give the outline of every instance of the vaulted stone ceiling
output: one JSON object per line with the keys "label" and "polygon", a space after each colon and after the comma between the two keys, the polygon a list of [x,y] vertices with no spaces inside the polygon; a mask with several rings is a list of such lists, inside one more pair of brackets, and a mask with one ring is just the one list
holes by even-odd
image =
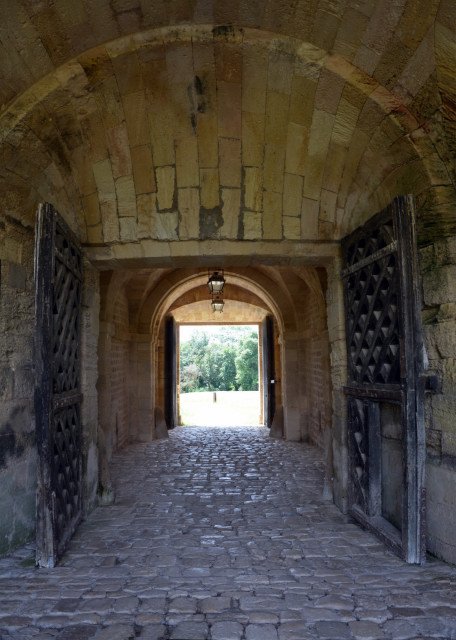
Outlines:
{"label": "vaulted stone ceiling", "polygon": [[166,0],[0,0],[2,20],[0,74],[0,203],[2,212],[31,224],[38,201],[50,200],[80,232],[83,243],[96,247],[139,242],[146,256],[148,240],[334,241],[387,204],[395,195],[412,192],[418,197],[422,241],[453,231],[455,202],[456,4],[451,0],[301,0],[286,1]]}

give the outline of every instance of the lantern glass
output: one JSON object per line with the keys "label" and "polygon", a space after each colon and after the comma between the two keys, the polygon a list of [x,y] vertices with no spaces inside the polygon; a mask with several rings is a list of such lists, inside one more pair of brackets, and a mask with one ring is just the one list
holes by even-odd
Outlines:
{"label": "lantern glass", "polygon": [[211,294],[218,294],[222,292],[225,282],[223,275],[223,271],[215,271],[209,278],[207,283]]}
{"label": "lantern glass", "polygon": [[213,312],[223,312],[224,303],[223,299],[218,296],[214,297],[211,303],[213,310]]}

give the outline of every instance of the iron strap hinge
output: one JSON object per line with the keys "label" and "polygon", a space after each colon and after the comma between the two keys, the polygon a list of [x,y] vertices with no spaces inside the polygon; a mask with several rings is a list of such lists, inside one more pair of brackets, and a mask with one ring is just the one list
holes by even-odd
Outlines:
{"label": "iron strap hinge", "polygon": [[53,407],[54,411],[60,410],[71,405],[81,402],[83,398],[83,394],[78,391],[71,391],[53,395]]}
{"label": "iron strap hinge", "polygon": [[393,242],[356,263],[357,264],[352,265],[341,271],[340,276],[342,279],[348,276],[362,268],[380,259],[397,251],[398,246],[397,244],[397,240],[394,240]]}

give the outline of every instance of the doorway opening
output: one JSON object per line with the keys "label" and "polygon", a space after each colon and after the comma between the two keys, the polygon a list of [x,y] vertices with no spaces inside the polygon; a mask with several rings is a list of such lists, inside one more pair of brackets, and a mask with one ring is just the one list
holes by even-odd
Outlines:
{"label": "doorway opening", "polygon": [[260,400],[260,378],[261,362],[259,344],[259,324],[232,324],[213,323],[209,324],[178,324],[178,390],[177,394],[178,420],[180,425],[217,426],[256,426],[263,423],[262,404]]}

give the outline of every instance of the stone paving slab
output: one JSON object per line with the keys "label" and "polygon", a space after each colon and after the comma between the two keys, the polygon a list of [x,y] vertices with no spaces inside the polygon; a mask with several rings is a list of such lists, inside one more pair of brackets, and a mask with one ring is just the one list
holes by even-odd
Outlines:
{"label": "stone paving slab", "polygon": [[265,428],[180,427],[170,432],[170,439],[129,447],[114,457],[113,470],[116,488],[116,505],[96,509],[80,527],[60,565],[52,570],[34,568],[32,544],[0,560],[0,640],[238,640],[456,640],[456,569],[431,558],[424,567],[406,565],[323,498],[323,464],[319,450],[309,445],[270,439]]}

